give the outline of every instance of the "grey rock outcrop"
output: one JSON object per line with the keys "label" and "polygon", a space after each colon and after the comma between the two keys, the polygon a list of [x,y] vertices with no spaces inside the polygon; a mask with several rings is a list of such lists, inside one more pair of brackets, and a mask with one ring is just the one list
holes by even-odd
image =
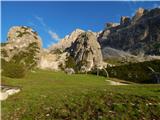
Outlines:
{"label": "grey rock outcrop", "polygon": [[119,23],[115,23],[109,22],[110,23],[106,23],[106,28],[108,28],[115,27],[119,25]]}
{"label": "grey rock outcrop", "polygon": [[[143,55],[160,55],[160,13],[160,9],[158,8],[157,8],[150,10],[145,10],[141,8],[136,12],[136,15],[131,19],[131,23],[125,26],[120,25],[118,26],[106,29],[100,34],[98,40],[102,48],[102,52],[105,47],[110,47],[116,49],[125,51],[130,53],[136,55],[143,53],[145,54]],[[126,22],[122,22],[121,24],[125,23]]]}
{"label": "grey rock outcrop", "polygon": [[39,60],[42,43],[41,44],[41,39],[35,31],[29,27],[23,26],[15,26],[11,28],[10,29],[8,33],[7,43],[2,43],[5,45],[1,46],[1,59],[2,59],[8,62],[11,61],[16,63],[23,64],[29,68],[36,65],[37,64]]}
{"label": "grey rock outcrop", "polygon": [[147,61],[156,60],[160,60],[160,56],[147,56],[143,54],[140,54],[136,56],[137,55],[133,55],[128,52],[121,50],[116,49],[109,47],[104,47],[106,48],[102,49],[103,60],[107,62],[108,64],[117,65],[121,65],[123,64],[134,63]]}
{"label": "grey rock outcrop", "polygon": [[124,26],[123,25],[125,26],[130,24],[131,22],[131,21],[130,17],[126,16],[122,16],[121,18],[120,25]]}
{"label": "grey rock outcrop", "polygon": [[75,73],[74,69],[72,68],[66,68],[65,71],[66,74],[70,75]]}
{"label": "grey rock outcrop", "polygon": [[93,67],[97,67],[101,66],[102,62],[102,55],[100,46],[97,40],[97,38],[95,34],[91,32],[85,32],[81,34],[80,34],[76,40],[68,50],[68,51],[70,54],[74,59],[76,63],[76,65],[78,68],[78,70],[81,70],[82,66],[84,67],[84,66],[88,69],[87,71],[91,70]]}
{"label": "grey rock outcrop", "polygon": [[132,19],[132,22],[135,22],[143,16],[147,11],[147,10],[143,8],[139,8],[136,12]]}
{"label": "grey rock outcrop", "polygon": [[55,52],[58,50],[62,52],[67,48],[69,48],[71,45],[77,38],[81,33],[85,32],[86,31],[79,29],[77,29],[73,31],[70,35],[66,35],[65,38],[61,39],[58,43],[51,46],[49,48],[50,51]]}

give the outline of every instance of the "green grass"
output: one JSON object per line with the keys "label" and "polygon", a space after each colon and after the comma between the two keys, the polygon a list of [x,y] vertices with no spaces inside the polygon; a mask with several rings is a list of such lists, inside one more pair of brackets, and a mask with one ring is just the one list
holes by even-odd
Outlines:
{"label": "green grass", "polygon": [[[20,120],[31,120],[35,119],[40,120],[50,120],[54,119],[61,120],[63,119],[68,120],[90,120],[90,119],[94,120],[103,119],[101,120],[112,119],[125,119],[129,118],[136,119],[142,119],[142,117],[151,119],[155,119],[160,118],[160,103],[160,85],[141,85],[115,86],[108,85],[108,83],[104,80],[107,78],[93,75],[78,74],[72,75],[68,75],[62,72],[55,72],[38,70],[34,73],[28,73],[25,78],[21,79],[13,79],[2,76],[2,84],[10,85],[14,86],[18,86],[22,89],[20,93],[14,95],[9,97],[6,101],[2,101],[2,119],[7,120],[11,120],[16,118]],[[153,104],[150,106],[146,106],[150,103]],[[132,105],[133,102],[136,105]]]}

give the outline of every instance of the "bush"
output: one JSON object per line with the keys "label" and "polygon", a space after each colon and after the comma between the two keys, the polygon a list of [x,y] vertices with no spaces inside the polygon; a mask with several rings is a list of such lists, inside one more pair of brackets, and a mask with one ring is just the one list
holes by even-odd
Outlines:
{"label": "bush", "polygon": [[69,56],[67,59],[66,63],[65,61],[66,67],[67,68],[71,68],[75,69],[76,65],[76,62],[72,56]]}
{"label": "bush", "polygon": [[[112,77],[113,77],[126,80],[139,83],[154,83],[152,75],[153,73],[149,68],[149,67],[153,69],[156,72],[160,73],[160,60],[155,60],[153,61],[149,61],[137,63],[132,63],[125,65],[118,66],[107,68],[108,73],[109,71],[109,76]],[[100,75],[103,75],[103,73],[100,73]]]}
{"label": "bush", "polygon": [[4,62],[3,60],[2,69],[2,75],[7,76],[5,77],[17,78],[21,78],[25,76],[26,72],[25,67],[23,65],[9,62]]}
{"label": "bush", "polygon": [[[3,59],[1,60],[2,66],[2,75],[13,78],[20,78],[24,77],[27,71],[32,69],[36,67],[37,63],[38,59],[39,61],[39,57],[37,57],[37,55],[40,51],[40,48],[39,48],[37,43],[35,42],[33,43],[31,43],[25,50],[27,51],[21,51],[17,53],[19,54],[14,54],[14,55],[9,62],[7,62]],[[3,56],[7,57],[7,55],[6,51],[2,51]]]}
{"label": "bush", "polygon": [[7,45],[7,43],[0,43],[1,44],[1,48],[2,47]]}

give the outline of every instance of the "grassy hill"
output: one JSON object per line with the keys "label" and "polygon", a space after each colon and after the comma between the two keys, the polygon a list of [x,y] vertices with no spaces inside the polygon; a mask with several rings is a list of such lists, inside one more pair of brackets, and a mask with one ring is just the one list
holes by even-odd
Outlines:
{"label": "grassy hill", "polygon": [[19,93],[9,97],[6,101],[2,101],[2,119],[7,120],[12,120],[17,118],[19,120],[31,120],[35,119],[40,120],[90,120],[122,119],[160,119],[160,85],[146,85],[132,84],[124,86],[113,86],[108,84],[105,77],[103,77],[92,75],[78,74],[72,75],[68,75],[62,72],[45,71],[39,70],[34,71],[36,72],[31,72],[26,75],[26,77],[19,79],[15,79],[2,76],[2,84],[14,86],[18,86],[22,89]]}

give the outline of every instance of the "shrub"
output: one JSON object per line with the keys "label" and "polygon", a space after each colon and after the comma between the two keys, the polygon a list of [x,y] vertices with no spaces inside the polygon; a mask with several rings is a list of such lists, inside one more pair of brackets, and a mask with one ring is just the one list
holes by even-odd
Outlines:
{"label": "shrub", "polygon": [[[152,71],[148,68],[150,67],[154,70],[156,71],[154,72],[160,72],[160,60],[155,60],[153,61],[149,61],[137,63],[132,63],[125,65],[118,66],[107,68],[108,73],[109,71],[109,76],[111,77],[115,77],[117,78],[126,80],[139,83],[154,83],[152,76]],[[103,75],[103,73],[100,73],[100,75]]]}
{"label": "shrub", "polygon": [[10,62],[7,62],[3,61],[2,68],[3,72],[2,70],[2,75],[13,78],[21,78],[25,76],[26,72],[25,67],[23,65]]}
{"label": "shrub", "polygon": [[7,45],[7,43],[0,43],[1,44],[1,48],[2,47]]}
{"label": "shrub", "polygon": [[67,68],[73,68],[73,70],[76,66],[76,62],[72,56],[69,56],[67,59],[66,63],[65,61],[66,67]]}
{"label": "shrub", "polygon": [[6,57],[8,57],[7,51],[5,49],[1,49],[1,56]]}

